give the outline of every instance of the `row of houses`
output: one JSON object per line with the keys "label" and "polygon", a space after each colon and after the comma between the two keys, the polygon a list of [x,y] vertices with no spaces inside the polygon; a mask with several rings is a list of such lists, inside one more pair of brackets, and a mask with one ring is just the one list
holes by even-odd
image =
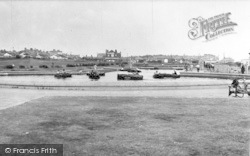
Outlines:
{"label": "row of houses", "polygon": [[219,58],[213,55],[209,54],[206,54],[202,56],[194,56],[182,55],[184,56],[176,55],[151,55],[139,56],[131,57],[132,60],[138,63],[172,63],[190,63],[188,64],[201,62],[208,61],[212,61],[216,62],[219,61]]}
{"label": "row of houses", "polygon": [[59,50],[56,50],[54,49],[50,51],[44,51],[36,49],[31,48],[29,49],[25,48],[25,49],[18,52],[14,51],[12,51],[0,50],[0,58],[27,58],[44,59],[76,59],[80,59],[80,56],[78,55],[66,54]]}
{"label": "row of houses", "polygon": [[[137,63],[182,63],[190,63],[188,64],[195,63],[203,62],[210,63],[216,63],[214,62],[225,63],[233,62],[235,61],[231,58],[223,58],[221,61],[217,56],[210,54],[205,54],[201,56],[177,55],[148,55],[140,56],[122,57],[122,53],[117,51],[116,49],[114,50],[105,50],[105,53],[99,53],[98,52],[97,57],[83,57],[83,59],[90,60],[99,61],[112,62],[131,61]],[[59,50],[44,51],[37,49],[30,48],[30,49],[25,48],[19,52],[13,51],[0,50],[0,58],[25,58],[46,59],[55,59],[59,60],[66,59],[80,59],[82,58],[78,55],[66,54]]]}
{"label": "row of houses", "polygon": [[206,54],[202,56],[190,56],[186,55],[182,56],[178,55],[149,55],[139,56],[123,57],[121,56],[121,52],[119,52],[116,50],[106,50],[105,53],[98,53],[96,59],[104,60],[107,61],[114,62],[126,59],[137,63],[187,63],[198,62],[199,60],[208,61],[217,61],[220,59],[216,56],[211,54]]}
{"label": "row of houses", "polygon": [[235,61],[231,58],[224,58],[221,60],[219,60],[219,57],[211,54],[207,54],[195,56],[185,55],[153,55],[135,56],[125,57],[121,57],[121,52],[118,53],[117,50],[106,50],[106,52],[104,53],[98,53],[96,58],[95,59],[99,60],[103,60],[111,62],[124,61],[130,61],[136,63],[146,63],[144,64],[153,63],[165,64],[168,63],[172,64],[175,63],[181,63],[179,64],[186,63],[190,64],[207,63],[228,63],[233,62]]}

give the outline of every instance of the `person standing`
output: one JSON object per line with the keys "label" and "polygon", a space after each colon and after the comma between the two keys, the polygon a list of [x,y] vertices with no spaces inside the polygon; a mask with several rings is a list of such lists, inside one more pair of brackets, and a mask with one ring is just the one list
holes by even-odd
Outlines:
{"label": "person standing", "polygon": [[190,65],[190,70],[193,71],[193,64]]}
{"label": "person standing", "polygon": [[211,71],[214,71],[214,64],[211,64]]}
{"label": "person standing", "polygon": [[243,75],[245,71],[245,67],[244,64],[242,64],[241,71],[241,72]]}
{"label": "person standing", "polygon": [[185,71],[188,71],[188,64],[185,64],[184,69],[185,67]]}
{"label": "person standing", "polygon": [[197,70],[198,73],[200,69],[200,65],[198,63],[196,66]]}

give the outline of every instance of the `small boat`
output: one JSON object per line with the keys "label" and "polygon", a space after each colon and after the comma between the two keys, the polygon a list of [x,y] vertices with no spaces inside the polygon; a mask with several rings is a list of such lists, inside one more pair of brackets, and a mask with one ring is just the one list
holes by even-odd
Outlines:
{"label": "small boat", "polygon": [[72,74],[68,73],[58,73],[54,75],[56,78],[65,78],[72,77]]}
{"label": "small boat", "polygon": [[99,76],[105,76],[105,72],[98,72]]}
{"label": "small boat", "polygon": [[88,75],[90,79],[100,79],[100,76],[97,74],[90,74]]}
{"label": "small boat", "polygon": [[[100,76],[105,76],[105,72],[94,72]],[[88,72],[85,74],[89,76],[91,73],[92,72]]]}
{"label": "small boat", "polygon": [[152,76],[155,78],[161,79],[166,78],[180,78],[180,75],[176,74],[172,74],[162,73],[156,73]]}
{"label": "small boat", "polygon": [[119,70],[122,71],[133,72],[137,72],[138,73],[142,71],[137,68],[123,68]]}
{"label": "small boat", "polygon": [[117,77],[118,80],[143,80],[143,76],[138,74],[118,74]]}
{"label": "small boat", "polygon": [[138,73],[142,71],[136,68],[131,68],[126,71],[134,73],[135,72]]}
{"label": "small boat", "polygon": [[100,77],[99,73],[98,73],[94,71],[90,71],[92,72],[85,74],[88,75],[90,79],[99,79]]}

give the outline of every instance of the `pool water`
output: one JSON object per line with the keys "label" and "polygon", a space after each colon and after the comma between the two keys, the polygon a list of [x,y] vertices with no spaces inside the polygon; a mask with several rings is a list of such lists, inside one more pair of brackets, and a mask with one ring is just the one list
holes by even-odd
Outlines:
{"label": "pool water", "polygon": [[[117,74],[125,74],[129,72],[120,71],[110,72],[105,74],[105,76],[101,76],[99,80],[92,80],[86,75],[72,75],[72,77],[71,78],[61,79],[56,78],[52,75],[48,76],[0,76],[0,84],[5,84],[28,85],[33,85],[56,86],[96,86],[94,85],[101,86],[109,85],[118,86],[135,86],[140,85],[138,86],[149,85],[183,85],[202,84],[206,85],[207,84],[230,84],[231,80],[219,79],[203,78],[183,77],[175,79],[174,78],[156,79],[153,78],[153,74],[155,73],[155,70],[141,70],[143,71],[139,74],[143,76],[143,80],[138,81],[134,80],[134,81],[129,80],[123,81],[125,80],[117,80]],[[173,73],[173,71],[171,70],[158,70],[159,73]]]}

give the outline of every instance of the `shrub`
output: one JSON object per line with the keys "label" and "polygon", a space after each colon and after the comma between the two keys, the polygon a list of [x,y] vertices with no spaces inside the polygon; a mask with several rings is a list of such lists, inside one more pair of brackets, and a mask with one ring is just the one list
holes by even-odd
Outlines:
{"label": "shrub", "polygon": [[108,66],[110,64],[105,62],[101,62],[97,64],[99,65],[97,66]]}
{"label": "shrub", "polygon": [[94,63],[83,63],[82,66],[93,66],[97,64]]}
{"label": "shrub", "polygon": [[6,65],[5,68],[9,69],[13,69],[15,67],[12,65]]}
{"label": "shrub", "polygon": [[58,65],[53,66],[56,68],[62,68],[62,66]]}
{"label": "shrub", "polygon": [[40,65],[39,68],[48,68],[48,66],[46,65]]}
{"label": "shrub", "polygon": [[72,64],[67,64],[66,67],[76,67],[76,65]]}
{"label": "shrub", "polygon": [[16,58],[19,59],[22,57],[20,55],[16,55]]}

